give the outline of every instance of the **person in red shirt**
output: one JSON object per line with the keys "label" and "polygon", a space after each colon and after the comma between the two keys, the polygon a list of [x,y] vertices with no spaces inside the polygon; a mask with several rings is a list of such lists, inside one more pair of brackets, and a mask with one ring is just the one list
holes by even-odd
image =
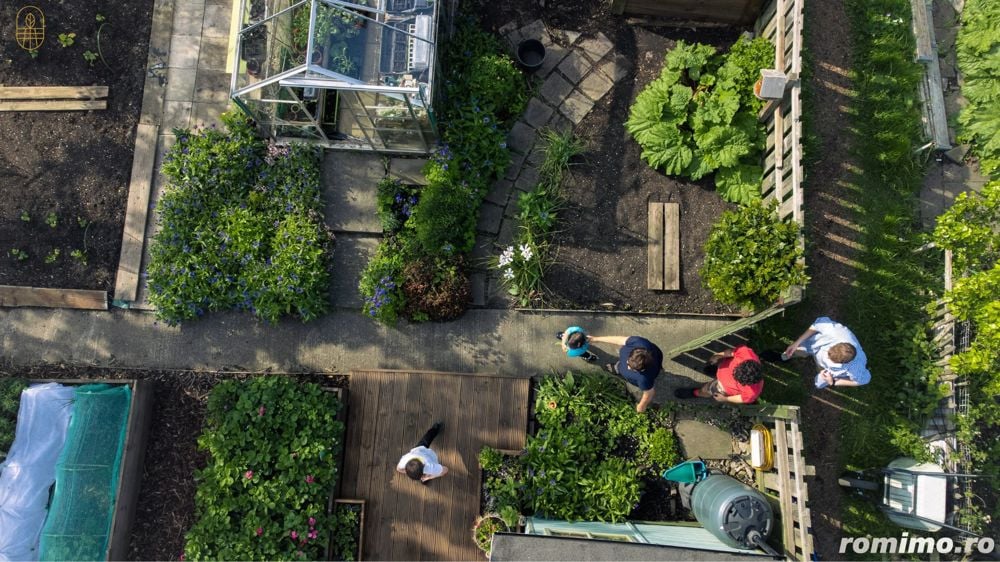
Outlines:
{"label": "person in red shirt", "polygon": [[715,354],[709,359],[705,369],[706,374],[716,379],[698,388],[680,388],[675,391],[675,397],[682,399],[698,397],[711,397],[721,402],[749,404],[755,402],[763,390],[764,383],[761,363],[755,352],[747,346],[741,346]]}

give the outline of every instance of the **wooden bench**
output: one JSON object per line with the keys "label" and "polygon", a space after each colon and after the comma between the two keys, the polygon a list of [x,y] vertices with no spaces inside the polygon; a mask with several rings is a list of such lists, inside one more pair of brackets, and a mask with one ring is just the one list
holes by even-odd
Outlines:
{"label": "wooden bench", "polygon": [[648,288],[652,290],[680,290],[680,270],[679,257],[680,249],[679,226],[679,203],[648,202],[648,258],[647,281]]}

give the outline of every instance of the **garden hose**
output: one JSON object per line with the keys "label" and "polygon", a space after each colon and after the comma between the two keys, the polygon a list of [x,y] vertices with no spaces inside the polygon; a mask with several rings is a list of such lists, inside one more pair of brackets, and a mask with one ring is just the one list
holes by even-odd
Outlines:
{"label": "garden hose", "polygon": [[751,466],[758,470],[763,471],[770,470],[773,466],[773,443],[771,434],[768,428],[762,424],[758,423],[752,427],[750,437]]}

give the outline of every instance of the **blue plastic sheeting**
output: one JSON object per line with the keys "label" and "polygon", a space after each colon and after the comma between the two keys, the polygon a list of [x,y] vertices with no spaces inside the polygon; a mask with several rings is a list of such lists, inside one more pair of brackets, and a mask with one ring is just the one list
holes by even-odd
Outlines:
{"label": "blue plastic sheeting", "polygon": [[19,406],[15,437],[6,460],[0,466],[0,560],[37,560],[39,538],[45,520],[50,488],[55,479],[57,462],[64,445],[73,408],[74,388],[54,383],[31,386],[22,392]]}
{"label": "blue plastic sheeting", "polygon": [[49,515],[42,532],[39,552],[41,560],[59,560],[96,561],[105,559],[114,512],[119,473],[131,400],[131,389],[125,385],[82,385],[76,390],[75,408],[64,447],[58,463],[55,489]]}

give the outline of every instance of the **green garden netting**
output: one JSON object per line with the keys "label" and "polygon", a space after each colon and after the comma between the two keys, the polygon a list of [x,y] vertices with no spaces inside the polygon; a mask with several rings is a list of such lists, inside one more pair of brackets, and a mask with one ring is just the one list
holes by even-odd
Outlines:
{"label": "green garden netting", "polygon": [[63,450],[57,465],[55,491],[41,537],[39,550],[40,560],[105,560],[118,482],[120,464],[131,399],[131,389],[124,385],[91,384],[79,387],[76,392],[74,410]]}

